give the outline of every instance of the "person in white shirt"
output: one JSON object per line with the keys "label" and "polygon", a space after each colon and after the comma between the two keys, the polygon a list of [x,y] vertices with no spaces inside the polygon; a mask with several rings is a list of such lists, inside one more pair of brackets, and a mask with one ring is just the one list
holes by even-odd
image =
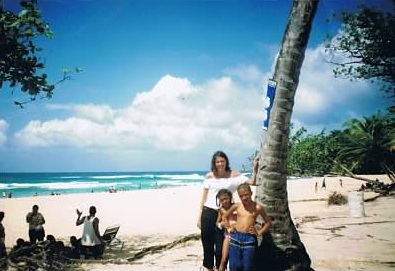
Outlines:
{"label": "person in white shirt", "polygon": [[99,220],[96,216],[96,206],[91,206],[89,210],[89,215],[81,217],[82,212],[77,209],[76,211],[78,216],[76,222],[76,226],[83,224],[83,231],[81,239],[81,245],[83,250],[86,257],[92,256],[96,259],[102,256],[104,249],[104,245],[99,230]]}
{"label": "person in white shirt", "polygon": [[218,207],[216,201],[216,196],[219,190],[223,189],[227,189],[234,193],[240,184],[245,183],[252,185],[256,185],[256,176],[258,168],[258,159],[254,159],[253,174],[251,179],[247,177],[235,170],[231,170],[228,157],[223,151],[218,151],[213,154],[211,164],[211,172],[207,173],[203,185],[203,189],[199,207],[200,207],[197,224],[201,231],[201,237],[203,248],[203,267],[210,271],[215,269],[218,270],[221,262],[222,252],[222,247],[224,236],[222,230],[217,227],[216,223],[218,215]]}

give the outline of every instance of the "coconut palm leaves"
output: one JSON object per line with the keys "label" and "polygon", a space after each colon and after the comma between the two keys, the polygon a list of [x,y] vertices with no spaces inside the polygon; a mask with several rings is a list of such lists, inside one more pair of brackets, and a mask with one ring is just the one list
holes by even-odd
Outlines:
{"label": "coconut palm leaves", "polygon": [[362,119],[353,119],[345,124],[346,129],[342,135],[343,138],[341,147],[338,158],[348,164],[356,163],[355,173],[362,173],[366,172],[371,173],[383,173],[383,164],[387,165],[390,168],[394,168],[395,160],[391,149],[395,144],[395,137],[394,122],[387,116],[382,116],[380,112],[370,117],[365,117]]}

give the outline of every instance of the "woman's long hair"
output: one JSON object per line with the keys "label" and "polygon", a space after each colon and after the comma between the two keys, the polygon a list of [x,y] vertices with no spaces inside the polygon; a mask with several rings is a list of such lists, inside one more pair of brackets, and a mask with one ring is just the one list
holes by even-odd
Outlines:
{"label": "woman's long hair", "polygon": [[224,158],[226,162],[225,170],[228,172],[231,171],[231,170],[228,157],[227,156],[223,151],[217,151],[213,154],[211,164],[211,170],[214,174],[214,176],[217,176],[218,172],[217,173],[217,169],[215,165],[216,158],[219,157]]}

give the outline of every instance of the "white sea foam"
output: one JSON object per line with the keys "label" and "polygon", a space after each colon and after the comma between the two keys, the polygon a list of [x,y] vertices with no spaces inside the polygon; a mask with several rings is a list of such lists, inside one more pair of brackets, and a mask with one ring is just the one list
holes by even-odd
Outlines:
{"label": "white sea foam", "polygon": [[204,179],[204,172],[154,172],[128,172],[120,173],[112,172],[70,173],[37,173],[27,174],[21,173],[0,175],[1,180],[0,185],[0,191],[7,192],[12,192],[12,197],[21,197],[30,196],[36,194],[43,195],[52,193],[60,193],[64,194],[71,193],[86,193],[92,191],[105,191],[111,188],[122,190],[151,189],[165,187],[188,186],[199,185]]}
{"label": "white sea foam", "polygon": [[179,175],[174,175],[162,174],[163,175],[158,175],[155,177],[160,178],[174,180],[203,180],[204,178],[205,177],[198,174]]}
{"label": "white sea foam", "polygon": [[53,190],[62,189],[79,189],[107,187],[127,185],[132,184],[129,182],[109,182],[103,183],[95,181],[89,182],[82,182],[77,181],[73,182],[63,182],[41,183],[21,183],[1,184],[0,189],[12,189],[33,188],[37,188]]}
{"label": "white sea foam", "polygon": [[105,175],[101,176],[93,176],[90,178],[95,179],[118,179],[133,178],[136,176],[132,175],[114,175],[110,176]]}

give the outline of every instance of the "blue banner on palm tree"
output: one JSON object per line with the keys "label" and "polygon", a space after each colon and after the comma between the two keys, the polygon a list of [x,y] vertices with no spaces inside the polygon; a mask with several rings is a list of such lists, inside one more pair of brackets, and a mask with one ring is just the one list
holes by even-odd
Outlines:
{"label": "blue banner on palm tree", "polygon": [[264,99],[264,112],[262,127],[264,130],[268,130],[269,124],[270,112],[272,108],[275,95],[277,82],[273,80],[269,80],[266,95]]}

